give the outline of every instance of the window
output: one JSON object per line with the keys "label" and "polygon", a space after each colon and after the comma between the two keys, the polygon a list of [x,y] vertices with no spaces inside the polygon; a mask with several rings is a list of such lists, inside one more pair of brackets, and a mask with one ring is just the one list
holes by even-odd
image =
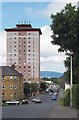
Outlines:
{"label": "window", "polygon": [[17,37],[13,38],[16,39],[16,38]]}
{"label": "window", "polygon": [[34,65],[33,68],[34,70]]}
{"label": "window", "polygon": [[27,42],[30,43],[30,41]]}
{"label": "window", "polygon": [[10,58],[10,61],[12,61],[12,58]]}
{"label": "window", "polygon": [[5,93],[2,93],[2,97],[6,96],[5,95]]}
{"label": "window", "polygon": [[16,95],[18,94],[14,93],[14,97],[18,96]]}
{"label": "window", "polygon": [[19,66],[19,70],[21,67],[22,66]]}
{"label": "window", "polygon": [[13,55],[16,56],[16,54]]}
{"label": "window", "polygon": [[24,52],[26,51],[25,49]]}
{"label": "window", "polygon": [[30,47],[30,46],[31,45],[27,46]]}
{"label": "window", "polygon": [[25,78],[24,81],[25,83]]}
{"label": "window", "polygon": [[18,59],[21,60],[21,58]]}
{"label": "window", "polygon": [[27,71],[30,72],[30,70]]}
{"label": "window", "polygon": [[16,76],[14,76],[14,80],[16,80]]}
{"label": "window", "polygon": [[30,62],[27,63],[30,64]]}
{"label": "window", "polygon": [[4,74],[2,77],[2,80],[4,80]]}
{"label": "window", "polygon": [[27,55],[30,56],[30,54]]}
{"label": "window", "polygon": [[24,44],[26,43],[25,41]]}
{"label": "window", "polygon": [[30,52],[30,50],[27,51]]}
{"label": "window", "polygon": [[27,34],[30,35],[30,33]]}
{"label": "window", "polygon": [[18,34],[21,35],[21,33]]}
{"label": "window", "polygon": [[27,38],[30,39],[30,37]]}
{"label": "window", "polygon": [[11,90],[13,87],[11,83],[10,88]]}
{"label": "window", "polygon": [[27,67],[30,68],[30,66]]}
{"label": "window", "polygon": [[16,47],[15,45],[14,47]]}
{"label": "window", "polygon": [[26,68],[25,65],[24,68]]}
{"label": "window", "polygon": [[12,76],[11,75],[10,80],[12,80]]}
{"label": "window", "polygon": [[30,58],[27,59],[30,60]]}
{"label": "window", "polygon": [[5,84],[2,84],[2,89],[5,89]]}
{"label": "window", "polygon": [[13,54],[10,54],[10,58],[12,55]]}
{"label": "window", "polygon": [[16,83],[14,86],[14,89],[18,88],[17,87]]}

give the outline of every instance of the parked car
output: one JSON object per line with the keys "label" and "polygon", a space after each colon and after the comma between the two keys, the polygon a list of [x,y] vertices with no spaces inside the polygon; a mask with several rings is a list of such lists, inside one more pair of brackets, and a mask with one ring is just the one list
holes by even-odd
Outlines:
{"label": "parked car", "polygon": [[42,102],[40,98],[36,98],[35,103],[41,103]]}
{"label": "parked car", "polygon": [[8,105],[8,104],[11,105],[19,105],[20,102],[18,101],[13,100],[12,101],[8,101],[4,102]]}
{"label": "parked car", "polygon": [[59,93],[55,92],[54,91],[53,95],[57,95]]}
{"label": "parked car", "polygon": [[55,94],[52,95],[52,100],[56,100],[57,99],[57,95]]}
{"label": "parked car", "polygon": [[27,99],[23,99],[25,100],[22,100],[22,104],[28,104],[28,100]]}
{"label": "parked car", "polygon": [[32,98],[32,102],[35,102],[36,98]]}
{"label": "parked car", "polygon": [[50,92],[49,95],[52,95],[54,93]]}

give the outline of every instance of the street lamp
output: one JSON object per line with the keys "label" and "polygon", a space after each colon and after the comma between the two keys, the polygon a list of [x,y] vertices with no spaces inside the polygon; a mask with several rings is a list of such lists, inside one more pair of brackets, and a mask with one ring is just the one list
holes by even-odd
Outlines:
{"label": "street lamp", "polygon": [[72,68],[72,59],[73,51],[72,50],[68,53],[67,51],[67,55],[71,56],[70,57],[70,107],[72,107],[72,90],[73,80],[73,76],[72,71],[73,73]]}
{"label": "street lamp", "polygon": [[72,57],[73,53],[74,52],[70,51],[70,72],[71,70],[70,75],[70,83],[71,87],[70,92],[70,107],[72,107],[72,88],[73,82],[73,78],[72,71],[73,73],[72,68]]}

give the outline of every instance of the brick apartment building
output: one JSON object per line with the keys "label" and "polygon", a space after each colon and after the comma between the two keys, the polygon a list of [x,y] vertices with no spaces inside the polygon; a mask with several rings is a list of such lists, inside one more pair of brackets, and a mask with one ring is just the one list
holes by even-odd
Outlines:
{"label": "brick apartment building", "polygon": [[6,62],[7,60],[7,65],[10,66],[14,63],[16,68],[15,68],[18,72],[22,73],[24,78],[23,79],[24,82],[35,82],[39,83],[40,77],[40,35],[42,34],[40,29],[38,28],[33,28],[31,24],[17,24],[15,28],[9,28],[4,30],[7,32],[7,58]]}

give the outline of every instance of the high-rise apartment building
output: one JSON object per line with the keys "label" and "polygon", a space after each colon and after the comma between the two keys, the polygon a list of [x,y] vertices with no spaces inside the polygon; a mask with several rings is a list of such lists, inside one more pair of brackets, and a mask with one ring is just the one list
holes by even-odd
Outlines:
{"label": "high-rise apartment building", "polygon": [[7,65],[9,65],[9,66],[13,64],[15,64],[16,70],[23,74],[24,80],[24,82],[38,82],[39,84],[40,76],[40,35],[42,34],[40,29],[38,28],[34,28],[30,25],[32,24],[17,24],[15,28],[9,28],[4,30],[7,32],[7,58],[6,62],[7,60]]}

